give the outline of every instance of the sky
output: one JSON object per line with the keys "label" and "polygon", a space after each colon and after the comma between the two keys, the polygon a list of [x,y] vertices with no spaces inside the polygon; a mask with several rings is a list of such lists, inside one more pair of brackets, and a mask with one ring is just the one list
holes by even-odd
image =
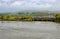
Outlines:
{"label": "sky", "polygon": [[18,12],[23,11],[60,11],[60,0],[0,0],[0,13],[3,12],[17,12],[20,11]]}

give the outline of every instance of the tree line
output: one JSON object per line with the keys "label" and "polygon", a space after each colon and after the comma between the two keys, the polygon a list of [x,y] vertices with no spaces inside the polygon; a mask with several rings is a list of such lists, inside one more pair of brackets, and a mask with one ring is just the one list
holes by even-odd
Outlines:
{"label": "tree line", "polygon": [[[45,14],[46,15],[47,13],[46,14],[45,13],[43,14],[41,13],[41,14],[39,13],[38,14],[36,13],[36,14],[31,14],[31,13],[30,14],[28,13],[28,15],[26,14],[19,13],[19,14],[2,14],[2,15],[0,15],[0,21],[55,21],[55,22],[60,22],[60,14],[56,14],[54,15],[55,16],[55,18],[48,18],[48,17],[47,18],[33,18],[33,16],[38,16],[38,15],[41,16]],[[37,15],[36,14],[37,14]],[[40,15],[39,14],[40,14]],[[41,15],[42,14],[42,15]],[[53,15],[53,14],[52,15]]]}

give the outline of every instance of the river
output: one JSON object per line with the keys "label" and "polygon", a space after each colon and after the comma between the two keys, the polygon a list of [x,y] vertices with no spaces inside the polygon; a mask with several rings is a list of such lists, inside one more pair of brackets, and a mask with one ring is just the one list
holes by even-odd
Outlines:
{"label": "river", "polygon": [[14,21],[2,21],[4,22],[0,21],[0,39],[60,39],[60,24],[52,22],[42,22],[38,21],[32,22],[23,22],[19,21],[21,22],[17,21],[18,22]]}

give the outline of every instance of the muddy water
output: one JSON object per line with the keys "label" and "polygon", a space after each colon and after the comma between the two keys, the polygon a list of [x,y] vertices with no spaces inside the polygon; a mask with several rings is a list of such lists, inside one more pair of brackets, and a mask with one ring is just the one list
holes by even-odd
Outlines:
{"label": "muddy water", "polygon": [[2,21],[4,22],[0,21],[0,39],[60,39],[60,24],[52,22],[37,22],[39,21],[35,22],[21,22],[11,21],[7,22],[9,21]]}

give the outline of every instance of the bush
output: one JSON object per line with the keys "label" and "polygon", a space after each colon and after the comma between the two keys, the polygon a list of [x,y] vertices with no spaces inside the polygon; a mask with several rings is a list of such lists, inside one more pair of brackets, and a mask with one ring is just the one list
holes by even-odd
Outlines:
{"label": "bush", "polygon": [[56,14],[56,22],[60,22],[60,14]]}
{"label": "bush", "polygon": [[9,17],[8,20],[11,21],[17,20],[14,18],[16,17]]}
{"label": "bush", "polygon": [[21,20],[26,21],[32,21],[32,16],[23,16],[21,19]]}

